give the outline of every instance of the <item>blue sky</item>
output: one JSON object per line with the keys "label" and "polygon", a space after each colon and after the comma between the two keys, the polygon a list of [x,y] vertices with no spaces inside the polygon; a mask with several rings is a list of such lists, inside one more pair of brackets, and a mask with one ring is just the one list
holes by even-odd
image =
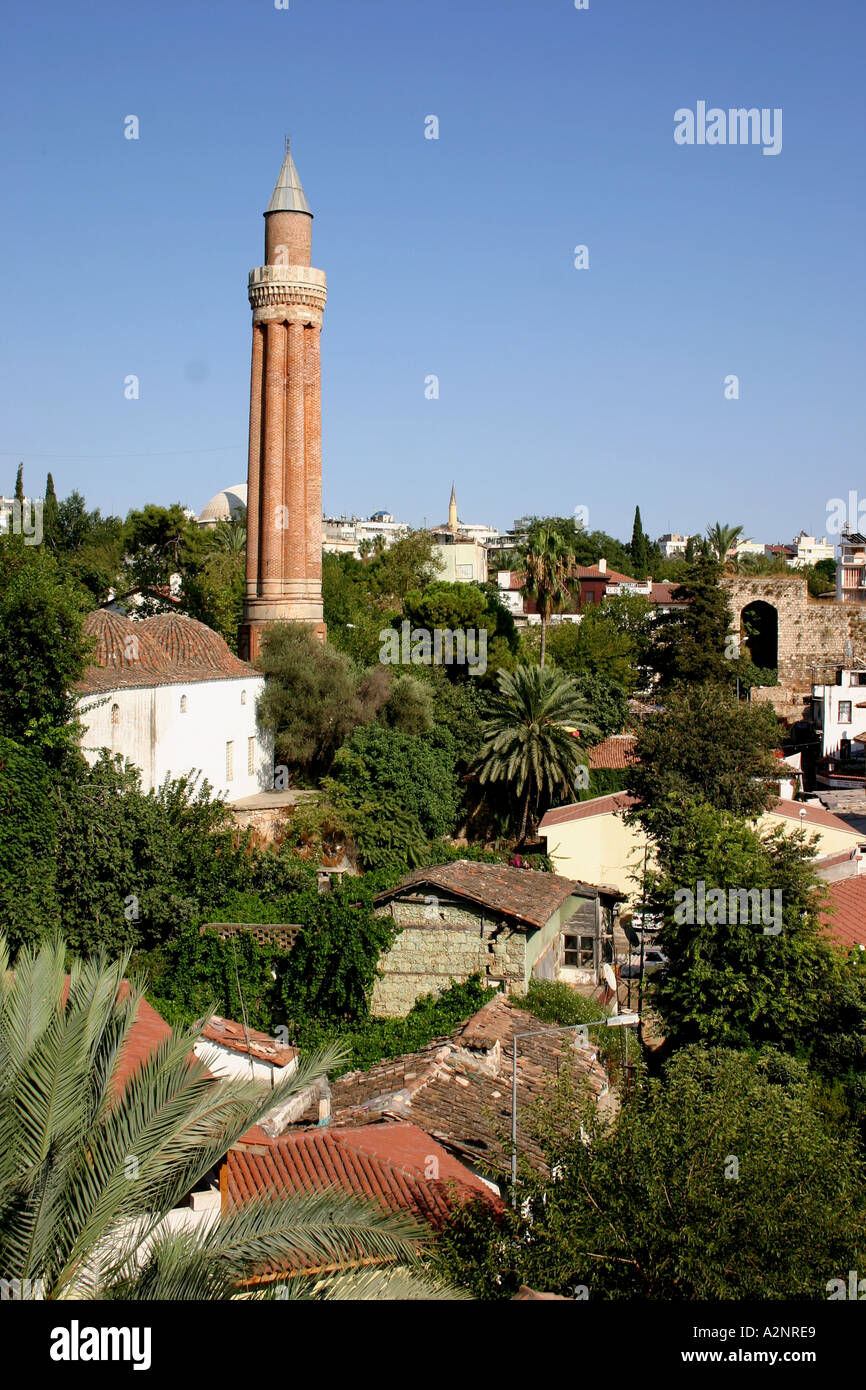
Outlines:
{"label": "blue sky", "polygon": [[[594,0],[581,12],[568,0],[292,0],[285,11],[264,0],[66,6],[54,3],[6,10],[0,108],[0,294],[0,491],[9,491],[22,458],[28,492],[40,492],[49,467],[61,496],[76,486],[105,512],[178,499],[198,510],[219,487],[245,479],[250,331],[246,273],[262,260],[263,212],[280,166],[286,131],[313,213],[313,259],[330,281],[323,339],[324,501],[327,511],[366,514],[382,507],[415,524],[444,520],[453,477],[463,519],[508,525],[516,515],[589,509],[590,526],[628,537],[636,502],[652,535],[730,520],[761,540],[789,539],[800,527],[823,535],[829,498],[864,493],[864,162],[866,107],[862,70],[866,23],[860,0],[675,0]],[[774,157],[753,146],[677,146],[673,112],[697,104],[783,109],[783,149]],[[126,115],[139,116],[140,140],[123,139]],[[724,378],[739,375],[740,400],[725,400]],[[124,399],[126,375],[140,377],[140,399]],[[589,246],[589,269],[574,269],[575,245]],[[439,140],[424,139],[425,116],[439,117]],[[424,399],[427,375],[440,377],[439,400]]]}

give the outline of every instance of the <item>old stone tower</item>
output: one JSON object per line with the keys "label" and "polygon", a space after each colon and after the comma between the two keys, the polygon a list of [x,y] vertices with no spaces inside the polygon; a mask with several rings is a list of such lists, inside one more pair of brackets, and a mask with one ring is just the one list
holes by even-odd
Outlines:
{"label": "old stone tower", "polygon": [[250,271],[248,292],[253,318],[248,477],[246,593],[239,647],[243,658],[254,661],[258,658],[262,633],[268,622],[289,621],[308,624],[325,640],[321,585],[321,446],[320,335],[326,298],[326,275],[311,266],[311,214],[287,142],[284,161],[265,215],[265,264]]}

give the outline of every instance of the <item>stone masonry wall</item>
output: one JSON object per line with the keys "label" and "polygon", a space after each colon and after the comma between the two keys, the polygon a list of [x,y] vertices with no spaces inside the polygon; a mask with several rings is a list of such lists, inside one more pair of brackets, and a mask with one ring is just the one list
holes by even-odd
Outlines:
{"label": "stone masonry wall", "polygon": [[379,964],[384,976],[375,983],[372,999],[372,1013],[377,1016],[401,1016],[406,1014],[418,998],[429,993],[439,994],[452,982],[463,983],[473,974],[480,973],[486,984],[502,984],[506,991],[524,986],[526,935],[465,905],[440,899],[426,901],[419,897],[394,901],[377,911],[377,915],[389,915],[402,929],[390,951],[384,954]]}
{"label": "stone masonry wall", "polygon": [[734,627],[742,632],[742,611],[752,603],[762,600],[775,608],[778,616],[778,672],[781,691],[771,702],[779,701],[781,713],[790,700],[791,689],[806,690],[813,684],[835,679],[835,669],[844,664],[846,643],[850,640],[855,660],[866,658],[866,615],[860,605],[811,598],[805,577],[792,574],[754,577],[726,576],[721,582],[729,597]]}

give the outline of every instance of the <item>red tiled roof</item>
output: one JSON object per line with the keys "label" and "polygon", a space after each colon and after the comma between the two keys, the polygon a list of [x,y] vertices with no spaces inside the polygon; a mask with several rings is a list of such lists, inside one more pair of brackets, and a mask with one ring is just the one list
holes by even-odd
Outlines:
{"label": "red tiled roof", "polygon": [[828,883],[826,887],[830,902],[820,915],[822,923],[836,942],[846,950],[861,947],[866,948],[866,875],[858,875]]}
{"label": "red tiled roof", "polygon": [[137,621],[106,608],[88,614],[85,620],[85,632],[96,639],[96,663],[86,668],[75,689],[78,694],[86,695],[117,689],[259,676],[257,669],[235,656],[222,637],[204,624],[174,611]]}
{"label": "red tiled roof", "polygon": [[539,825],[539,833],[543,834],[545,830],[557,825],[601,815],[618,813],[629,809],[638,803],[638,799],[626,792],[618,792],[552,809],[546,813]]}
{"label": "red tiled roof", "polygon": [[607,738],[589,750],[589,770],[613,769],[622,771],[632,765],[637,760],[634,750],[636,739],[634,734],[619,734]]}
{"label": "red tiled roof", "polygon": [[661,582],[652,582],[650,590],[649,598],[652,603],[668,605],[673,604],[685,606],[686,599],[675,600],[673,596],[674,590],[679,586],[675,583]]}
{"label": "red tiled roof", "polygon": [[769,809],[768,814],[779,816],[794,820],[800,820],[807,826],[828,828],[845,832],[859,840],[863,838],[862,832],[858,831],[846,822],[821,806],[813,806],[800,802],[789,800],[781,800]]}
{"label": "red tiled roof", "polygon": [[[513,1034],[522,1033],[517,1056],[518,1112],[549,1097],[550,1086],[566,1067],[576,1079],[585,1083],[597,1101],[606,1094],[608,1081],[594,1042],[582,1047],[572,1035],[540,1030],[539,1020],[499,993],[449,1038],[435,1040],[420,1052],[392,1059],[366,1071],[345,1074],[331,1083],[332,1127],[366,1125],[375,1117],[408,1119],[461,1158],[502,1172],[510,1162],[506,1136],[510,1129]],[[536,1166],[545,1166],[544,1152],[523,1128],[520,1149]]]}
{"label": "red tiled roof", "polygon": [[254,1029],[246,1028],[241,1024],[214,1014],[208,1021],[202,1033],[203,1040],[281,1068],[290,1064],[298,1056],[297,1049],[285,1044],[277,1043],[274,1037]]}
{"label": "red tiled roof", "polygon": [[[121,1093],[126,1082],[157,1048],[171,1036],[171,1028],[146,999],[141,998],[135,1019],[127,1035],[118,1057],[113,1080],[115,1094]],[[66,1008],[71,976],[65,975],[61,998],[62,1008]],[[117,998],[124,999],[130,992],[129,980],[122,980]]]}
{"label": "red tiled roof", "polygon": [[394,887],[376,895],[375,904],[382,904],[412,889],[427,886],[465,898],[479,905],[512,917],[533,927],[542,928],[571,895],[592,886],[580,883],[555,874],[500,865],[459,860],[452,863],[419,869],[407,875]]}
{"label": "red tiled roof", "polygon": [[335,1188],[373,1199],[390,1211],[406,1211],[436,1226],[444,1222],[455,1202],[480,1197],[501,1206],[491,1189],[415,1124],[403,1122],[388,1122],[341,1129],[330,1127],[295,1132],[266,1142],[266,1153],[253,1153],[238,1147],[228,1151],[221,1186],[226,1207],[235,1208],[264,1193],[281,1194]]}

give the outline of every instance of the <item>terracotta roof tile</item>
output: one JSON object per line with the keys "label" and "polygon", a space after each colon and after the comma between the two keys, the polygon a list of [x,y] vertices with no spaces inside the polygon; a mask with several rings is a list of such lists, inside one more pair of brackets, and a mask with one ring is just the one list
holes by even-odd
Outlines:
{"label": "terracotta roof tile", "polygon": [[[439,1040],[419,1053],[405,1055],[364,1072],[346,1073],[331,1084],[332,1128],[366,1124],[376,1117],[408,1119],[465,1161],[483,1164],[492,1171],[505,1171],[509,1160],[507,1140],[501,1138],[510,1131],[513,1033],[534,1033],[532,1037],[521,1038],[518,1045],[518,1112],[547,1097],[550,1085],[565,1067],[587,1082],[597,1099],[607,1092],[607,1076],[594,1045],[577,1047],[573,1035],[537,1031],[545,1026],[532,1015],[514,1006],[504,995],[498,995],[448,1039]],[[544,1161],[542,1152],[522,1131],[520,1150],[539,1166]]]}
{"label": "terracotta roof tile", "polygon": [[391,1211],[407,1211],[423,1221],[438,1225],[445,1220],[457,1201],[480,1197],[501,1206],[491,1189],[416,1125],[400,1121],[345,1128],[326,1127],[295,1132],[265,1142],[265,1152],[253,1153],[243,1148],[233,1148],[226,1157],[222,1183],[227,1209],[235,1208],[263,1194],[284,1194],[337,1187],[355,1195],[371,1198]]}
{"label": "terracotta roof tile", "polygon": [[860,947],[866,949],[866,876],[859,875],[829,883],[825,886],[829,899],[828,905],[821,913],[822,923],[836,942],[846,950]]}
{"label": "terracotta roof tile", "polygon": [[589,770],[611,769],[624,770],[637,761],[634,749],[637,738],[632,734],[619,734],[610,737],[589,749]]}
{"label": "terracotta roof tile", "polygon": [[568,897],[591,887],[555,874],[501,865],[459,860],[451,863],[419,869],[406,876],[393,888],[378,894],[375,900],[380,905],[412,889],[426,886],[463,897],[481,906],[514,918],[533,927],[542,928]]}
{"label": "terracotta roof tile", "polygon": [[244,1055],[250,1055],[256,1059],[281,1068],[289,1065],[298,1056],[297,1049],[285,1044],[277,1043],[274,1037],[254,1029],[245,1028],[243,1024],[215,1015],[208,1020],[202,1034],[203,1040]]}
{"label": "terracotta roof tile", "polygon": [[625,792],[618,792],[552,809],[546,813],[539,825],[539,830],[541,834],[553,826],[606,814],[613,814],[625,811],[638,804],[638,799]]}
{"label": "terracotta roof tile", "polygon": [[845,832],[859,840],[863,838],[862,833],[823,807],[790,800],[781,800],[770,808],[768,814],[801,821],[807,826],[828,828]]}
{"label": "terracotta roof tile", "polygon": [[119,688],[135,688],[213,680],[249,678],[260,675],[256,668],[235,656],[222,637],[204,624],[175,612],[136,621],[109,609],[100,609],[88,614],[85,621],[85,632],[96,639],[96,663],[86,668],[75,689],[79,695],[96,694]]}

